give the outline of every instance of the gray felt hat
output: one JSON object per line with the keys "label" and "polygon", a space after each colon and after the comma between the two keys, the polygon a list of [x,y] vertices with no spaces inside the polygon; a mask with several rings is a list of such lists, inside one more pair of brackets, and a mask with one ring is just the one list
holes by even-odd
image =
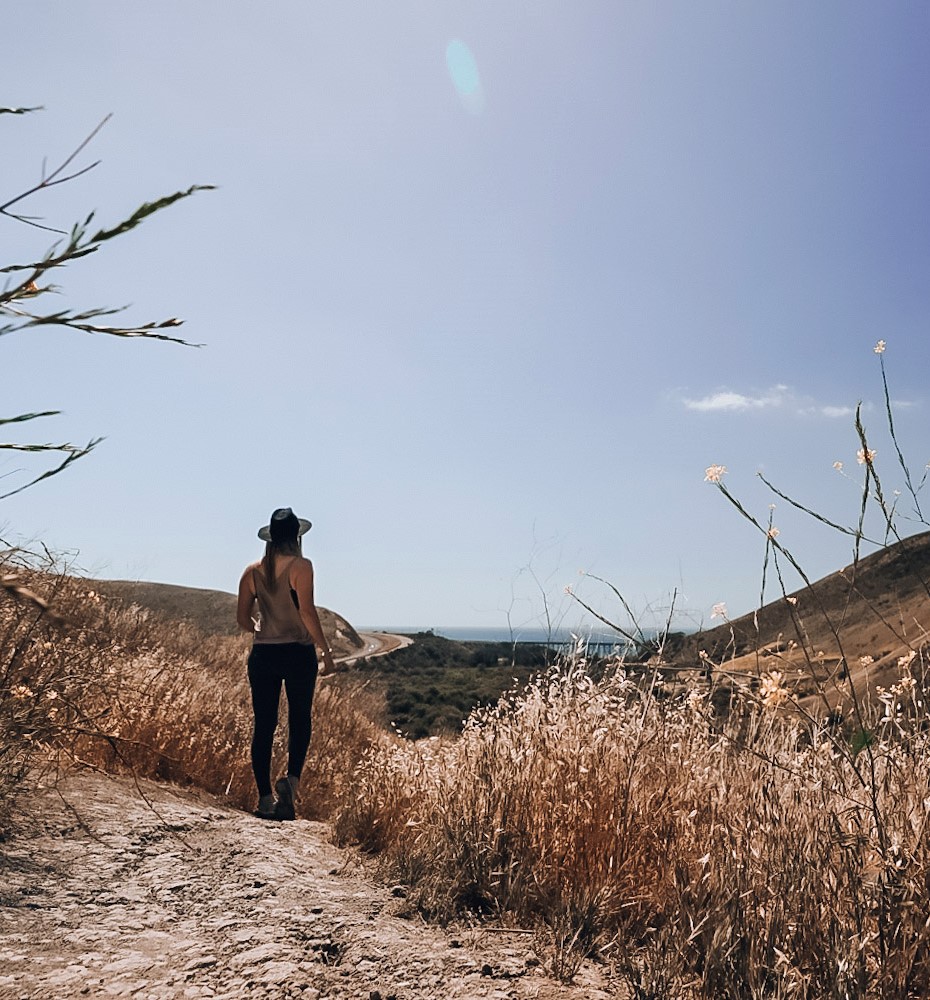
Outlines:
{"label": "gray felt hat", "polygon": [[266,542],[273,541],[281,541],[298,538],[310,530],[311,522],[302,518],[297,518],[290,507],[276,509],[272,514],[268,525],[262,527],[258,532],[258,538]]}

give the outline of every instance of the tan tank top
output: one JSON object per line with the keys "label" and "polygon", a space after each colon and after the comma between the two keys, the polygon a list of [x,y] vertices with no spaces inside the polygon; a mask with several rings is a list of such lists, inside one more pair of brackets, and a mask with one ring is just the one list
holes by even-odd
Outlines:
{"label": "tan tank top", "polygon": [[252,573],[253,584],[260,613],[260,629],[253,634],[254,644],[270,644],[293,643],[312,644],[313,641],[300,615],[296,593],[290,586],[289,579],[290,569],[293,563],[293,558],[284,570],[277,573],[277,585],[274,591],[269,590],[260,570],[253,568]]}

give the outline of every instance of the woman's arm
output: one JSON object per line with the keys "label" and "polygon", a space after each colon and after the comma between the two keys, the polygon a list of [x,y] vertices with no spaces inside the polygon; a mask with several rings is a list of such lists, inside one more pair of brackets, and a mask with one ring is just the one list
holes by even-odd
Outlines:
{"label": "woman's arm", "polygon": [[335,671],[335,666],[329,645],[325,637],[314,601],[314,581],[312,564],[309,560],[301,558],[294,561],[291,579],[291,584],[297,593],[301,617],[311,636],[323,662],[323,670],[320,672],[321,676]]}
{"label": "woman's arm", "polygon": [[238,591],[237,616],[237,622],[240,628],[251,633],[255,631],[255,623],[252,617],[252,612],[255,599],[254,585],[252,578],[252,566],[248,566],[244,572],[240,580]]}

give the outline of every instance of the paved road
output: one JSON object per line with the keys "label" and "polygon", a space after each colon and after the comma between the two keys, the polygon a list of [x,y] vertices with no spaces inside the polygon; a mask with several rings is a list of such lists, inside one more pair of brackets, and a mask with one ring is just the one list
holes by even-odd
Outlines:
{"label": "paved road", "polygon": [[362,657],[370,658],[384,655],[409,645],[414,641],[410,637],[381,632],[359,632],[358,634],[365,644],[361,650],[348,656],[341,657],[336,661],[349,664]]}

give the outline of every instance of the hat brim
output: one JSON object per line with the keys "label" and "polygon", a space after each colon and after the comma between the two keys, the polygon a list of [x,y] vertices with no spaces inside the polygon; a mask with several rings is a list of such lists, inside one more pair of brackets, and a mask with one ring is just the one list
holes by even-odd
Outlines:
{"label": "hat brim", "polygon": [[[310,521],[302,518],[298,518],[299,523],[299,527],[297,535],[298,538],[304,535],[311,529],[312,525]],[[271,542],[270,525],[267,525],[258,530],[258,538],[266,542]]]}

